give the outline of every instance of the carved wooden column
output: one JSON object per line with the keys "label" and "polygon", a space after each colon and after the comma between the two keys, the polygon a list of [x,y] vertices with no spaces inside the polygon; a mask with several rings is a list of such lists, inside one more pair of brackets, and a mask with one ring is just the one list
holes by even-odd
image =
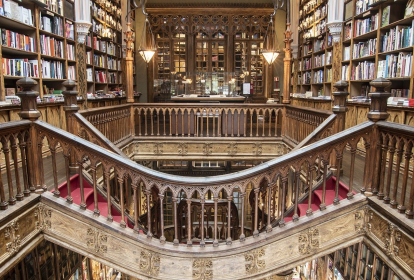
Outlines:
{"label": "carved wooden column", "polygon": [[86,49],[85,44],[76,42],[76,46],[77,68],[78,84],[78,88],[79,94],[82,98],[83,99],[82,106],[83,110],[88,108],[87,99],[87,77],[86,68],[87,70],[86,63]]}
{"label": "carved wooden column", "polygon": [[244,192],[240,194],[241,200],[241,215],[242,213],[241,222],[241,231],[239,239],[241,242],[245,241],[244,227],[245,211],[245,199],[246,193]]}
{"label": "carved wooden column", "polygon": [[173,207],[174,223],[174,237],[173,244],[176,246],[180,245],[179,244],[178,235],[177,212],[177,197],[173,197],[172,199],[173,203]]}
{"label": "carved wooden column", "polygon": [[201,227],[200,225],[201,237],[200,246],[203,247],[205,247],[204,232],[204,214],[205,200],[203,197],[200,202],[201,202],[201,214],[200,212],[201,218]]}
{"label": "carved wooden column", "polygon": [[286,198],[286,190],[288,178],[287,176],[283,176],[281,179],[282,187],[282,200],[281,207],[281,217],[279,222],[279,226],[282,227],[286,226],[285,225],[285,221],[284,218],[285,214],[285,210],[286,204],[285,206]]}
{"label": "carved wooden column", "polygon": [[159,195],[160,205],[160,230],[161,232],[160,241],[163,245],[166,241],[166,239],[164,235],[164,222],[163,207],[163,203],[164,195],[160,193]]}
{"label": "carved wooden column", "polygon": [[272,193],[272,188],[273,190],[272,184],[268,184],[268,193],[267,210],[267,223],[266,232],[268,232],[268,233],[272,231],[272,226],[270,222],[271,222],[271,211]]}
{"label": "carved wooden column", "polygon": [[332,62],[332,73],[331,88],[331,92],[335,92],[336,83],[341,80],[341,70],[342,64],[341,66],[342,56],[342,38],[341,38],[337,41],[333,41]]}
{"label": "carved wooden column", "polygon": [[258,209],[259,195],[260,187],[259,189],[258,187],[254,189],[255,197],[255,203],[254,208],[255,206],[254,213],[254,226],[253,237],[257,237],[259,236],[258,225]]}
{"label": "carved wooden column", "polygon": [[227,214],[227,232],[228,230],[227,236],[228,234],[226,242],[227,245],[231,245],[232,244],[231,231],[231,203],[233,199],[233,196],[228,196],[227,199],[228,199]]}
{"label": "carved wooden column", "polygon": [[[42,144],[37,142],[37,133],[33,123],[30,125],[29,140],[27,144],[28,149],[27,158],[28,167],[29,175],[29,185],[30,191],[43,192],[44,190],[41,177],[43,176],[42,170],[39,163],[42,161],[42,155],[38,153],[38,144]],[[34,122],[40,117],[40,113],[37,108],[37,98],[40,94],[32,89],[38,83],[34,80],[26,77],[17,81],[16,84],[21,87],[22,87],[22,91],[16,94],[21,100],[21,111],[19,114],[21,118]],[[2,207],[7,207],[7,205],[2,205]]]}
{"label": "carved wooden column", "polygon": [[218,234],[217,230],[218,224],[218,219],[217,215],[218,209],[217,210],[218,198],[216,197],[214,197],[214,237],[213,246],[216,247],[219,245],[217,236]]}
{"label": "carved wooden column", "polygon": [[147,227],[148,231],[147,232],[147,236],[148,238],[152,238],[153,235],[151,231],[151,215],[150,198],[151,192],[150,190],[146,190],[145,193],[146,193],[147,203]]}
{"label": "carved wooden column", "polygon": [[[381,77],[370,82],[370,85],[376,89],[374,92],[368,93],[371,100],[370,110],[368,114],[368,119],[373,122],[382,121],[386,120],[390,114],[387,111],[387,100],[392,95],[388,92],[385,92],[385,88],[391,86],[391,81],[388,80]],[[369,150],[367,150],[367,156],[366,160],[369,167],[365,169],[368,174],[363,175],[368,178],[370,178],[366,180],[367,184],[364,193],[366,196],[370,196],[377,191],[378,186],[373,182],[379,182],[374,178],[379,178],[380,174],[379,173],[381,169],[379,166],[381,161],[380,157],[381,145],[380,140],[379,142],[380,137],[378,129],[374,126],[373,132],[371,137],[371,141]]]}
{"label": "carved wooden column", "polygon": [[286,23],[286,31],[284,32],[285,36],[284,43],[285,41],[285,45],[284,52],[285,50],[284,65],[284,72],[283,95],[283,99],[282,103],[285,104],[289,104],[290,102],[290,77],[291,73],[292,53],[291,44],[293,40],[291,37],[293,33],[290,29],[290,23]]}
{"label": "carved wooden column", "polygon": [[123,82],[125,86],[125,90],[127,99],[127,103],[134,103],[133,86],[133,64],[134,60],[133,55],[133,48],[132,44],[134,40],[133,36],[133,32],[131,29],[131,23],[127,21],[127,28],[125,32],[124,31],[126,46],[125,68],[126,76],[125,74],[126,79]]}

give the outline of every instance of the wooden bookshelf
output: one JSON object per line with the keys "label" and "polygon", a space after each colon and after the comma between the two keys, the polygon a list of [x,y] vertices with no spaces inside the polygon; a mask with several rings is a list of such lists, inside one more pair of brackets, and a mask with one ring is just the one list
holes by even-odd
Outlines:
{"label": "wooden bookshelf", "polygon": [[[11,0],[13,8],[19,10],[12,13],[7,13],[0,14],[0,28],[5,34],[1,37],[0,52],[0,60],[15,59],[19,60],[14,67],[19,67],[19,71],[12,73],[6,69],[0,68],[0,100],[5,100],[6,92],[17,92],[16,81],[25,76],[29,76],[35,79],[39,84],[34,89],[39,92],[41,99],[45,94],[56,93],[64,89],[62,82],[67,79],[78,80],[77,35],[74,14],[74,0],[62,0],[52,1],[40,0],[36,1],[28,0],[17,1]],[[92,0],[91,15],[96,25],[100,26],[106,33],[92,31],[89,36],[89,44],[86,44],[86,53],[90,52],[91,59],[90,63],[86,63],[86,67],[92,71],[92,79],[87,81],[87,92],[95,92],[99,90],[106,92],[112,89],[120,88],[122,84],[122,53],[121,49],[122,37],[122,19],[121,4],[119,0]],[[19,45],[13,40],[13,44],[7,35],[16,33],[27,37],[34,43]],[[102,41],[105,47],[103,51],[93,48],[93,37]],[[102,71],[105,77],[104,82],[96,84],[95,71]],[[27,63],[31,63],[28,67],[36,68],[35,74],[32,75],[25,71]],[[94,60],[94,54],[102,57],[102,65],[95,65]],[[93,6],[98,13],[94,14]],[[24,14],[19,18],[18,13]]]}
{"label": "wooden bookshelf", "polygon": [[[369,82],[376,78],[383,77],[392,81],[392,85],[390,89],[393,95],[409,98],[413,98],[412,92],[413,88],[413,74],[411,69],[414,39],[413,29],[414,25],[414,15],[405,15],[406,8],[408,0],[394,1],[371,1],[352,0],[345,2],[345,10],[348,9],[346,16],[346,20],[344,24],[342,41],[343,45],[342,78],[349,81],[349,90],[351,97],[361,96],[363,100],[370,91]],[[349,67],[347,72],[346,70],[347,65]]]}
{"label": "wooden bookshelf", "polygon": [[[29,76],[35,79],[38,83],[34,90],[39,91],[41,97],[46,94],[53,93],[52,89],[59,91],[63,89],[62,82],[70,76],[75,80],[77,76],[76,69],[76,52],[75,48],[76,32],[72,16],[74,11],[64,11],[68,7],[73,7],[73,2],[70,0],[61,0],[55,1],[53,5],[46,1],[34,1],[25,0],[21,1],[11,1],[10,13],[4,9],[4,14],[0,14],[0,24],[3,34],[0,46],[0,56],[5,66],[1,67],[0,72],[0,86],[1,93],[0,100],[5,100],[6,92],[17,92],[16,81],[22,77]],[[14,33],[27,36],[33,41],[28,48],[28,41],[17,42],[12,38]],[[7,73],[7,67],[15,66],[15,73]],[[21,60],[14,65],[10,64],[10,59]],[[42,18],[48,19],[47,26],[45,26],[47,20],[43,21]],[[72,5],[65,5],[66,2]],[[71,53],[68,59],[68,53]]]}
{"label": "wooden bookshelf", "polygon": [[[306,1],[300,2],[299,13],[299,35],[298,66],[292,74],[293,75],[298,75],[298,82],[297,89],[298,93],[304,93],[311,92],[313,97],[322,95],[331,96],[332,63],[333,55],[332,38],[327,29],[326,25],[327,19],[327,0],[314,0]],[[295,78],[292,75],[292,80]]]}

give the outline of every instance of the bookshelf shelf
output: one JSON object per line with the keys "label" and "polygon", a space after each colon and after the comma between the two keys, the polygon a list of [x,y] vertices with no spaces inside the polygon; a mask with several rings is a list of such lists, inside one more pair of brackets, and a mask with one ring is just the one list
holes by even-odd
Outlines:
{"label": "bookshelf shelf", "polygon": [[36,29],[36,27],[24,23],[20,21],[14,20],[14,19],[3,16],[0,15],[0,26],[3,28],[8,29],[10,28],[17,31],[35,31]]}
{"label": "bookshelf shelf", "polygon": [[37,56],[38,53],[36,52],[32,52],[18,49],[14,48],[11,48],[3,45],[2,48],[2,50],[3,54],[16,55],[33,56]]}
{"label": "bookshelf shelf", "polygon": [[[343,32],[347,36],[343,38],[343,53],[350,53],[350,60],[342,60],[342,78],[350,81],[349,90],[351,96],[366,96],[371,91],[369,83],[374,79],[380,77],[384,77],[392,81],[391,92],[407,92],[408,98],[412,98],[413,80],[412,65],[412,59],[414,39],[414,16],[409,15],[405,17],[405,9],[410,0],[403,0],[395,1],[389,0],[376,2],[370,6],[362,0],[352,0],[345,3],[345,8],[348,7],[348,13],[349,19],[345,22]],[[357,37],[355,27],[358,23],[361,32],[370,31]],[[364,4],[368,5],[366,10],[356,15],[358,9],[364,9]]]}

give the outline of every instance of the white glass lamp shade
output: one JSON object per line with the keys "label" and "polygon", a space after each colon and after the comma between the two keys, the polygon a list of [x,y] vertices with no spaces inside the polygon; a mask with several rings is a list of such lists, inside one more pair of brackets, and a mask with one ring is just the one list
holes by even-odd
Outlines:
{"label": "white glass lamp shade", "polygon": [[142,57],[146,63],[150,63],[149,62],[152,58],[155,53],[155,50],[149,49],[143,49],[139,51],[139,53]]}
{"label": "white glass lamp shade", "polygon": [[265,59],[268,63],[268,64],[272,64],[275,61],[279,54],[279,51],[273,50],[263,50],[263,52],[262,53]]}

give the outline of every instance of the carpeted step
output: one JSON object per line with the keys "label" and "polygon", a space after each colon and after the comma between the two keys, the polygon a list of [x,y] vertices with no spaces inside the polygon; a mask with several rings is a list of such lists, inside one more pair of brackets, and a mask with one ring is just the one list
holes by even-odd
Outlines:
{"label": "carpeted step", "polygon": [[[306,212],[308,208],[308,204],[306,203],[300,203],[302,204],[298,204],[298,214],[301,218],[301,216],[305,216],[306,214]],[[319,210],[319,206],[315,204],[311,204],[311,207],[312,211],[316,211]]]}
{"label": "carpeted step", "polygon": [[[75,188],[71,193],[74,205],[75,204],[81,205],[81,189],[79,188]],[[84,186],[84,195],[85,203],[86,203],[90,195],[93,195],[93,188],[85,188]]]}

